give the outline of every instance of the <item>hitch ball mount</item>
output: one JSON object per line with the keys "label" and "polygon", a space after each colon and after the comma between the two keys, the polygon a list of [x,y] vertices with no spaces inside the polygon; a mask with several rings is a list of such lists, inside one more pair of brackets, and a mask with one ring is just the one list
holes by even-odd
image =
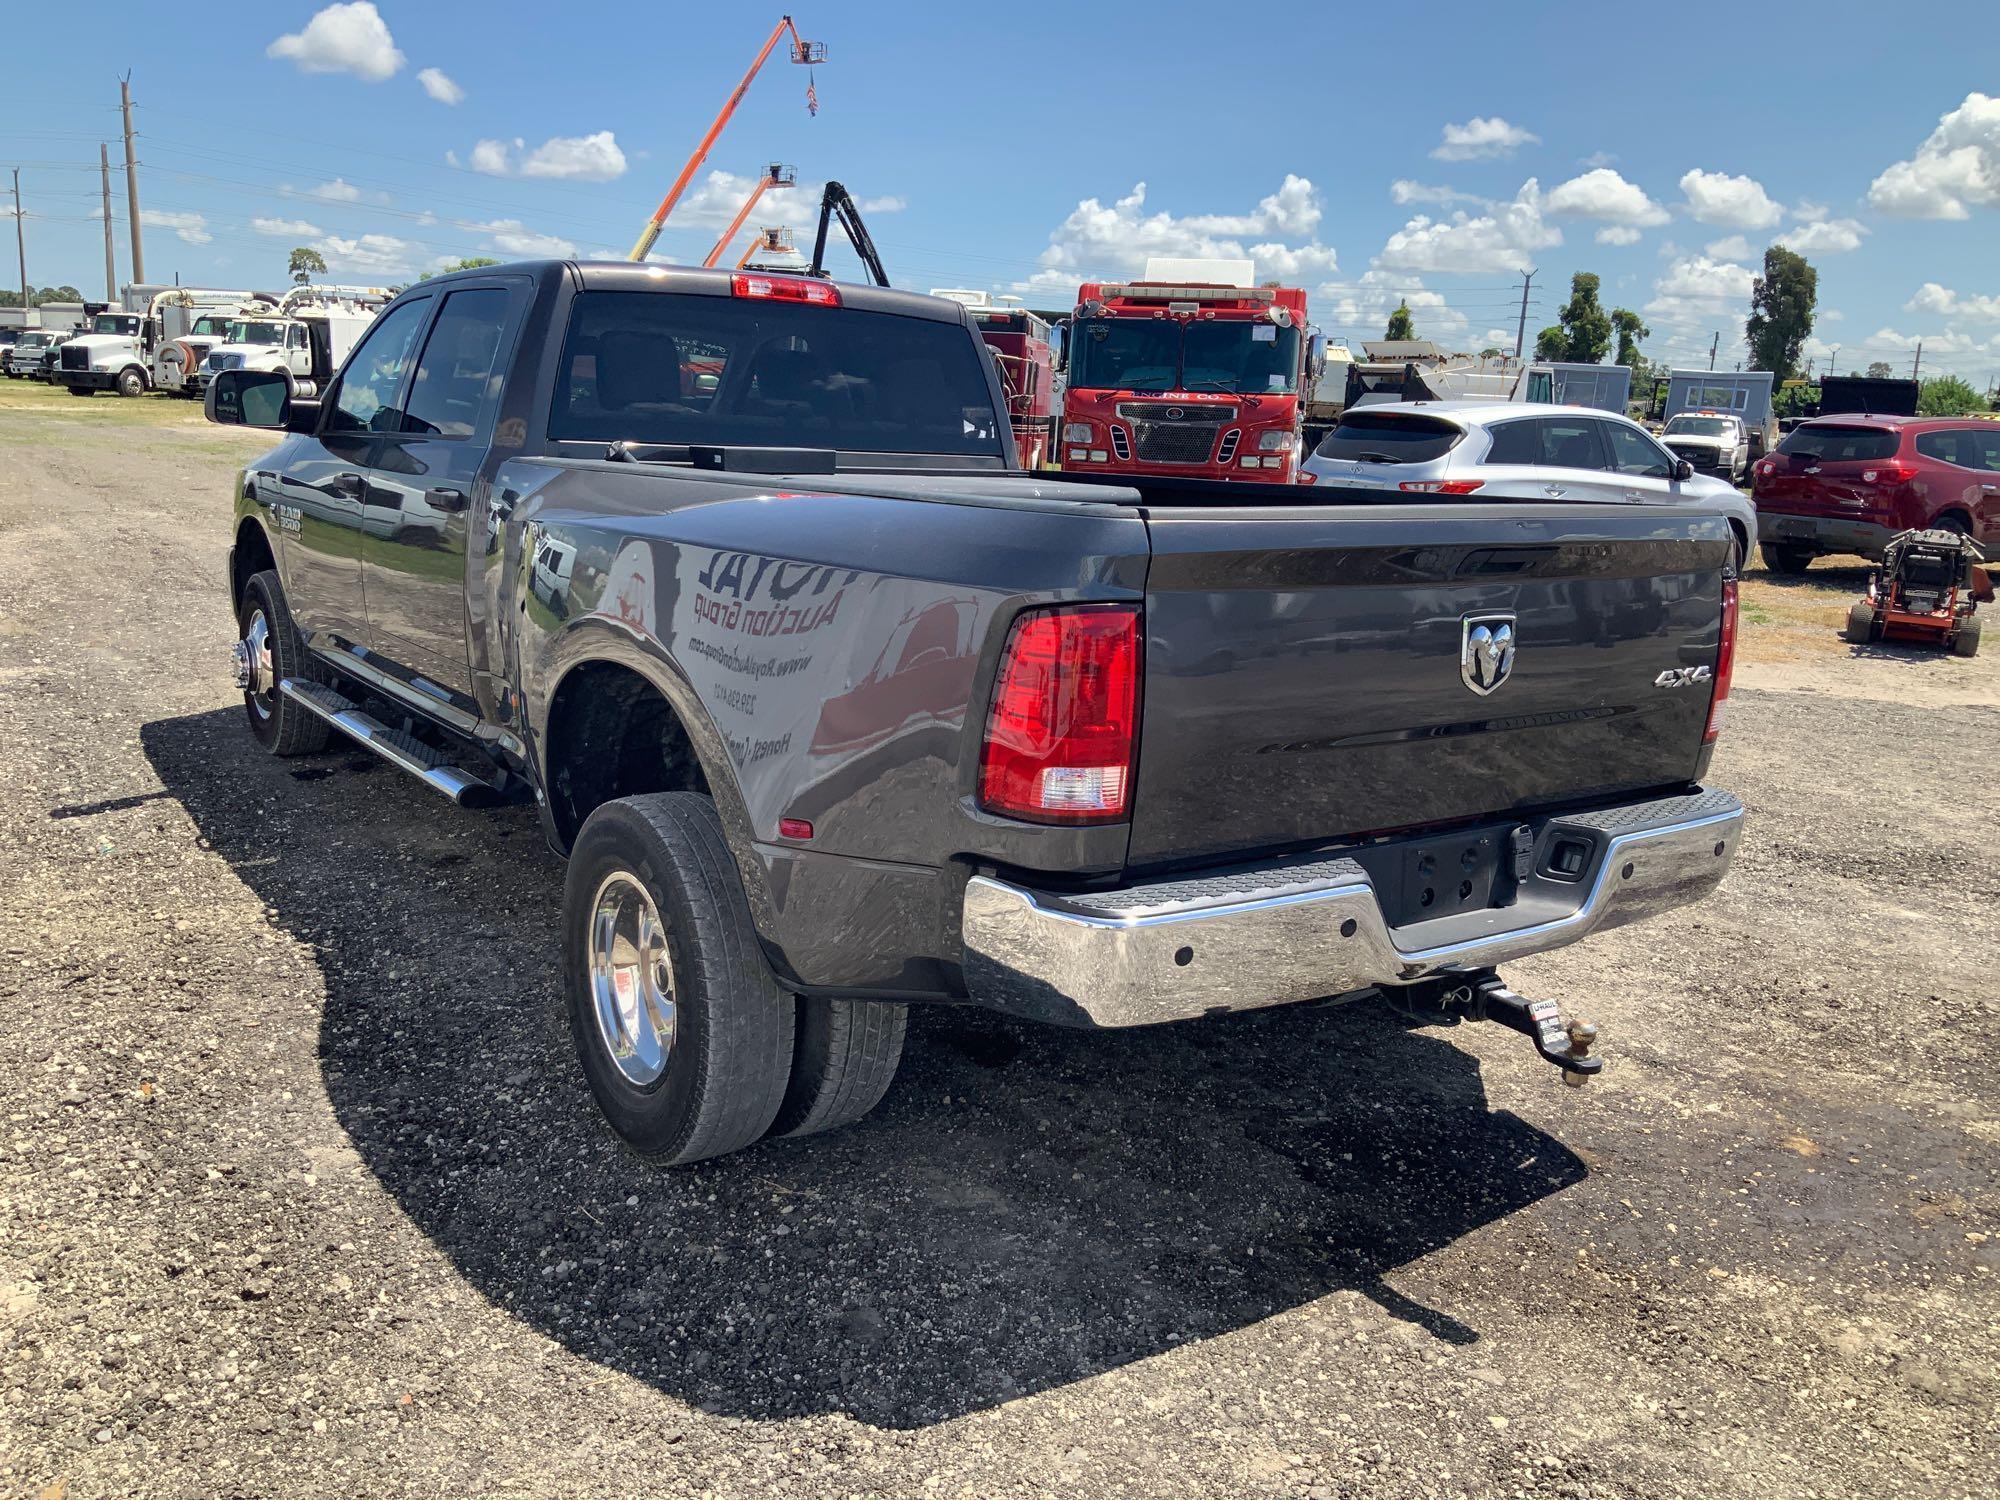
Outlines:
{"label": "hitch ball mount", "polygon": [[1485,970],[1455,975],[1436,976],[1423,984],[1432,990],[1437,1005],[1456,1018],[1471,1021],[1495,1021],[1528,1037],[1544,1059],[1562,1070],[1565,1084],[1577,1088],[1602,1070],[1602,1058],[1591,1053],[1599,1033],[1593,1023],[1564,1019],[1557,1001],[1531,1000],[1513,991],[1495,971]]}

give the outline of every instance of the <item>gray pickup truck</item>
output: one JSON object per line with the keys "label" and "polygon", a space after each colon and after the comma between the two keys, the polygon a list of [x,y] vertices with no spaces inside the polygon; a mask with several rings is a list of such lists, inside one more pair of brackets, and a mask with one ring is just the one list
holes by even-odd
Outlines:
{"label": "gray pickup truck", "polygon": [[571,1026],[588,1082],[614,1128],[642,1153],[679,1163],[856,1120],[882,1097],[900,1057],[908,1002],[959,1002],[1070,1027],[1125,1027],[1380,990],[1407,1005],[1506,1022],[1576,1081],[1598,1068],[1590,1030],[1506,988],[1493,966],[1702,898],[1721,878],[1740,838],[1741,804],[1702,783],[1729,687],[1738,538],[1727,515],[1698,506],[1469,500],[1446,493],[1163,480],[1062,481],[1014,470],[1002,387],[974,323],[955,302],[813,279],[625,264],[532,263],[435,277],[391,302],[316,402],[270,372],[226,371],[210,387],[210,418],[289,434],[240,476],[230,568],[235,669],[252,735],[274,755],[312,753],[343,733],[460,803],[531,802],[568,863],[561,963]]}

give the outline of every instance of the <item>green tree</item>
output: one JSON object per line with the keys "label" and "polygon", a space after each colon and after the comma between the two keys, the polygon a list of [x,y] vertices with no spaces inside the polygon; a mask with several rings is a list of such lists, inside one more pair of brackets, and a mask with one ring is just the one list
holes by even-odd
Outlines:
{"label": "green tree", "polygon": [[1610,321],[1616,335],[1616,350],[1613,362],[1638,370],[1644,359],[1638,348],[1639,343],[1650,336],[1650,329],[1635,312],[1619,307],[1611,312]]}
{"label": "green tree", "polygon": [[1772,372],[1779,383],[1796,376],[1803,347],[1813,328],[1818,273],[1800,254],[1775,244],[1765,251],[1763,274],[1753,280],[1752,311],[1745,325],[1751,356],[1751,368]]}
{"label": "green tree", "polygon": [[323,257],[317,250],[307,246],[300,246],[292,249],[289,257],[288,272],[294,284],[302,286],[308,284],[313,274],[326,274],[328,267]]}
{"label": "green tree", "polygon": [[1538,339],[1538,357],[1544,357],[1577,363],[1602,363],[1611,341],[1612,321],[1598,300],[1602,281],[1596,273],[1578,272],[1572,276],[1570,299],[1558,313],[1562,342],[1562,353],[1542,356]]}
{"label": "green tree", "polygon": [[[84,294],[74,287],[65,284],[61,286],[36,288],[29,287],[28,306],[37,307],[51,303],[75,303],[85,300]],[[19,291],[0,290],[0,307],[14,308],[23,305]]]}
{"label": "green tree", "polygon": [[1486,359],[1504,356],[1505,351],[1496,346],[1487,346],[1479,351],[1479,358]]}
{"label": "green tree", "polygon": [[1987,411],[1991,408],[1983,395],[1965,381],[1955,376],[1938,376],[1921,382],[1918,404],[1919,414],[1925,416],[1958,416]]}
{"label": "green tree", "polygon": [[1541,330],[1537,336],[1533,356],[1536,361],[1548,362],[1565,360],[1568,347],[1568,339],[1565,330],[1557,325],[1552,325]]}
{"label": "green tree", "polygon": [[1878,360],[1870,363],[1865,372],[1867,378],[1876,379],[1887,379],[1893,377],[1893,370],[1890,364],[1885,361]]}
{"label": "green tree", "polygon": [[1810,383],[1780,387],[1773,396],[1773,411],[1779,417],[1807,417],[1817,414],[1820,394],[1817,385]]}
{"label": "green tree", "polygon": [[1407,341],[1415,338],[1413,315],[1406,301],[1402,301],[1389,317],[1384,337],[1388,341]]}
{"label": "green tree", "polygon": [[501,264],[498,260],[487,257],[469,257],[446,262],[431,270],[419,272],[418,280],[427,279],[434,275],[481,268]]}

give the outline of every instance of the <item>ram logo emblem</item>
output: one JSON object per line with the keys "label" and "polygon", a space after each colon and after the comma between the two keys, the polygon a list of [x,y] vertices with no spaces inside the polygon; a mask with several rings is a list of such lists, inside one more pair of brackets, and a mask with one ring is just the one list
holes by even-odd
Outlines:
{"label": "ram logo emblem", "polygon": [[1516,655],[1515,616],[1511,614],[1467,615],[1462,622],[1461,651],[1461,676],[1465,686],[1484,697],[1497,689],[1510,677]]}

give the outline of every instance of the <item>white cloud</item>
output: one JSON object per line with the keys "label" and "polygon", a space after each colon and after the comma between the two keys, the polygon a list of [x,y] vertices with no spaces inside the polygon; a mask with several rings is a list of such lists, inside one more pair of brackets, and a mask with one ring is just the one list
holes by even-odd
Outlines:
{"label": "white cloud", "polygon": [[[611,130],[580,137],[553,137],[529,151],[523,138],[515,138],[512,143],[485,138],[474,144],[466,164],[474,171],[495,176],[608,182],[624,174],[628,163]],[[449,165],[460,165],[456,153],[446,153]]]}
{"label": "white cloud", "polygon": [[1719,261],[1747,260],[1756,252],[1745,235],[1735,234],[1711,242],[1705,247],[1704,254],[1712,260]]}
{"label": "white cloud", "polygon": [[1795,226],[1777,237],[1777,241],[1798,252],[1828,254],[1849,252],[1859,248],[1863,237],[1869,232],[1866,226],[1854,219],[1824,219]]}
{"label": "white cloud", "polygon": [[1363,274],[1357,282],[1323,284],[1311,294],[1315,320],[1359,338],[1381,338],[1390,313],[1400,303],[1408,303],[1418,337],[1454,339],[1469,327],[1467,316],[1449,306],[1445,294],[1426,288],[1418,278],[1375,268]]}
{"label": "white cloud", "polygon": [[268,57],[291,60],[305,73],[349,73],[371,83],[390,79],[406,61],[376,8],[369,0],[355,0],[351,3],[333,4],[316,13],[300,33],[283,35],[267,47]]}
{"label": "white cloud", "polygon": [[1600,150],[1592,153],[1581,161],[1581,165],[1587,168],[1593,168],[1613,166],[1619,158],[1614,154]]}
{"label": "white cloud", "polygon": [[1392,199],[1397,205],[1424,204],[1447,205],[1458,202],[1487,203],[1491,201],[1474,194],[1462,192],[1448,186],[1424,184],[1410,179],[1399,179],[1392,183],[1390,191]]}
{"label": "white cloud", "polygon": [[1683,175],[1679,184],[1687,200],[1686,207],[1691,216],[1700,222],[1735,229],[1770,229],[1783,217],[1784,209],[1771,198],[1760,183],[1749,177],[1694,169]]}
{"label": "white cloud", "polygon": [[2000,296],[1979,294],[1962,295],[1935,282],[1926,282],[1905,305],[1906,310],[1927,312],[1949,317],[1958,316],[1978,321],[2000,322]]}
{"label": "white cloud", "polygon": [[877,197],[858,199],[858,206],[863,214],[884,214],[902,212],[908,207],[907,199],[898,195],[885,195]]}
{"label": "white cloud", "polygon": [[1722,262],[1703,255],[1690,255],[1674,261],[1655,283],[1655,296],[1645,304],[1644,312],[1663,321],[1738,323],[1747,315],[1754,274],[1748,267],[1730,262]]}
{"label": "white cloud", "polygon": [[1947,330],[1941,333],[1906,334],[1883,326],[1859,345],[1871,349],[1895,348],[1913,355],[1921,344],[1926,364],[1935,356],[1987,352],[2000,348],[2000,337],[1983,343],[1972,336],[1956,330]]}
{"label": "white cloud", "polygon": [[1809,200],[1802,199],[1793,204],[1792,214],[1799,222],[1809,224],[1819,222],[1829,217],[1831,211],[1829,207]]}
{"label": "white cloud", "polygon": [[499,219],[490,221],[461,223],[458,227],[489,235],[492,248],[510,255],[531,258],[569,259],[576,255],[576,243],[562,237],[530,230],[519,219]]}
{"label": "white cloud", "polygon": [[1446,220],[1417,215],[1389,237],[1375,263],[1396,270],[1453,274],[1498,273],[1513,274],[1525,269],[1535,252],[1562,243],[1561,231],[1542,219],[1542,197],[1537,180],[1530,178],[1511,202],[1497,205],[1489,212],[1475,216],[1459,211]]}
{"label": "white cloud", "polygon": [[1637,243],[1643,236],[1641,229],[1628,225],[1608,225],[1595,231],[1594,239],[1597,243],[1615,246],[1629,246]]}
{"label": "white cloud", "polygon": [[205,217],[200,213],[142,209],[140,215],[141,225],[169,230],[185,243],[200,245],[210,243],[214,237],[207,231]]}
{"label": "white cloud", "polygon": [[1177,216],[1167,211],[1146,212],[1146,185],[1142,182],[1108,206],[1095,197],[1083,200],[1050,234],[1050,242],[1038,258],[1040,268],[1029,281],[1015,284],[1015,290],[1070,289],[1093,274],[1127,274],[1139,271],[1150,256],[1252,259],[1260,276],[1292,280],[1337,270],[1336,252],[1313,237],[1322,214],[1317,192],[1308,179],[1288,174],[1279,188],[1246,213]]}
{"label": "white cloud", "polygon": [[277,237],[294,237],[307,239],[319,236],[323,231],[317,226],[305,220],[268,217],[254,217],[250,225],[256,233]]}
{"label": "white cloud", "polygon": [[330,181],[304,190],[285,184],[280,190],[285,196],[310,198],[329,203],[357,203],[363,200],[385,205],[391,201],[390,195],[384,192],[366,192],[338,176]]}
{"label": "white cloud", "polygon": [[352,238],[329,235],[314,244],[332,271],[346,270],[388,277],[410,274],[416,247],[397,237],[371,233]]}
{"label": "white cloud", "polygon": [[1451,161],[1507,157],[1526,144],[1539,144],[1540,137],[1499,117],[1474,117],[1463,124],[1447,123],[1443,128],[1441,144],[1429,153],[1434,159]]}
{"label": "white cloud", "polygon": [[1942,116],[1938,126],[1911,158],[1894,163],[1871,183],[1868,202],[1878,210],[1904,217],[1961,220],[1969,217],[1971,208],[2000,206],[2000,100],[1974,91],[1956,108]]}
{"label": "white cloud", "polygon": [[1598,167],[1560,184],[1547,194],[1544,206],[1550,214],[1597,219],[1634,228],[1655,227],[1668,221],[1669,213],[1642,190],[1613,169]]}
{"label": "white cloud", "polygon": [[428,67],[418,71],[417,80],[432,100],[448,105],[456,105],[462,102],[465,96],[464,89],[440,69],[433,67]]}

